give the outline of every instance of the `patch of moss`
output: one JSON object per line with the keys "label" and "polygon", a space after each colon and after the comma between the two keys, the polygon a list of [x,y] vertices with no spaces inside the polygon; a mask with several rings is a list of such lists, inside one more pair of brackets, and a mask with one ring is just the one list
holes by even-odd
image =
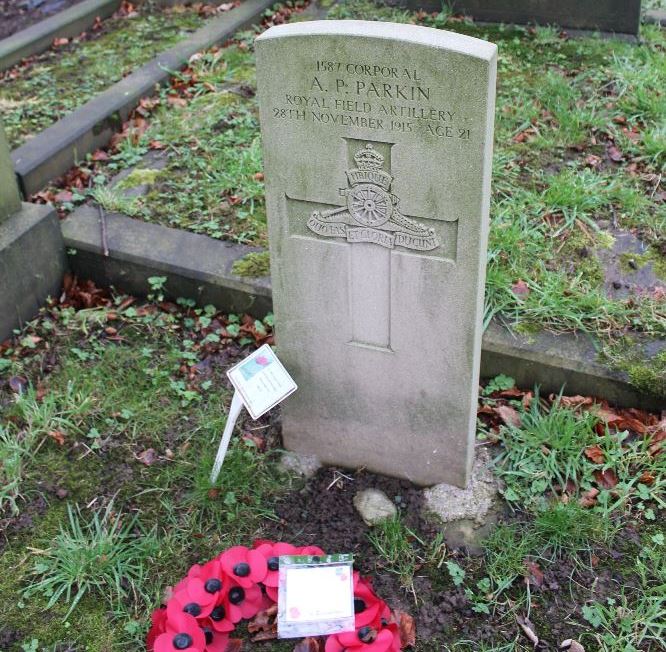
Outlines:
{"label": "patch of moss", "polygon": [[263,252],[253,252],[234,262],[232,267],[232,271],[235,275],[245,277],[258,277],[267,276],[270,272],[270,258],[268,250]]}
{"label": "patch of moss", "polygon": [[644,352],[642,348],[632,341],[623,340],[604,352],[604,356],[609,364],[614,368],[627,374],[632,385],[642,392],[655,396],[666,398],[666,349],[662,350],[655,354],[649,355]]}
{"label": "patch of moss", "polygon": [[116,185],[116,189],[129,189],[144,185],[153,185],[157,180],[161,172],[161,169],[147,168],[136,168]]}
{"label": "patch of moss", "polygon": [[666,258],[660,254],[655,246],[651,246],[642,254],[626,252],[620,256],[620,266],[623,272],[627,273],[631,273],[637,269],[641,269],[648,264],[652,263],[652,268],[655,275],[662,280],[666,280]]}

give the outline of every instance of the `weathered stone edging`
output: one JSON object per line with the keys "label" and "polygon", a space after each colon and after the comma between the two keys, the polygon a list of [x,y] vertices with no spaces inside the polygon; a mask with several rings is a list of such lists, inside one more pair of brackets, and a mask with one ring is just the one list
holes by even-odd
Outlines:
{"label": "weathered stone edging", "polygon": [[[218,241],[207,236],[142,222],[119,214],[106,215],[109,257],[102,254],[100,217],[97,208],[83,205],[61,224],[66,247],[76,251],[69,256],[70,269],[82,278],[89,278],[102,286],[114,286],[134,295],[145,295],[149,290],[148,277],[167,276],[166,292],[171,298],[188,297],[202,304],[210,303],[223,310],[234,312],[249,312],[261,318],[272,308],[270,278],[245,279],[232,273],[233,263],[257,248]],[[584,335],[542,333],[530,338],[514,334],[499,324],[494,322],[484,334],[481,367],[481,377],[490,378],[502,373],[514,377],[519,386],[528,387],[538,384],[544,393],[559,392],[564,384],[566,394],[595,395],[616,404],[655,410],[663,408],[663,400],[640,392],[629,383],[627,376],[598,363],[593,340]]]}
{"label": "weathered stone edging", "polygon": [[79,34],[93,25],[97,17],[105,18],[113,14],[120,7],[121,0],[86,0],[39,22],[0,41],[0,71],[8,69],[26,57],[42,52],[50,46],[55,38],[68,38]]}
{"label": "weathered stone edging", "polygon": [[274,0],[246,0],[241,6],[210,20],[187,39],[159,55],[150,62],[96,96],[85,104],[46,129],[12,152],[12,158],[23,195],[27,197],[41,189],[51,180],[63,174],[87,154],[106,144],[142,98],[168,79],[170,71],[180,69],[193,54],[230,38],[236,31],[246,28],[258,19],[262,12],[274,4]]}

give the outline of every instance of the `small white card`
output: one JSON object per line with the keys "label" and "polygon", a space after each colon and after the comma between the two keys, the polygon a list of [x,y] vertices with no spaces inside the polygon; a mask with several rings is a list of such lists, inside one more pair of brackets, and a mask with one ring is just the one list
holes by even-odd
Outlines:
{"label": "small white card", "polygon": [[257,419],[291,394],[297,389],[297,385],[291,377],[268,344],[265,344],[248,357],[227,371],[227,375],[236,390],[240,395],[245,406],[253,419]]}
{"label": "small white card", "polygon": [[286,638],[325,635],[354,630],[353,575],[353,560],[351,555],[331,555],[322,557],[302,556],[280,556],[278,602],[278,638]]}

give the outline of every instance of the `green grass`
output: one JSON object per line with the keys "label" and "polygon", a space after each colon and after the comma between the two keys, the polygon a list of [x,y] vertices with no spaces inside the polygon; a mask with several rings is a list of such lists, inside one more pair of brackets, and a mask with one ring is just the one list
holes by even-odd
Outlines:
{"label": "green grass", "polygon": [[84,515],[80,508],[73,508],[68,504],[68,522],[61,529],[51,546],[44,550],[32,550],[37,559],[34,569],[35,578],[25,593],[26,598],[38,593],[48,597],[47,610],[62,602],[70,605],[64,619],[67,619],[85,595],[94,594],[94,598],[108,601],[113,606],[129,596],[142,593],[142,586],[146,581],[146,559],[155,553],[159,543],[152,533],[136,533],[138,522],[137,517],[126,517],[113,511],[113,502],[109,502],[106,508],[94,511],[91,517]]}
{"label": "green grass", "polygon": [[94,96],[182,39],[204,23],[195,11],[156,10],[148,4],[136,18],[122,18],[105,21],[103,33],[88,40],[46,52],[14,79],[10,75],[0,79],[0,106],[10,146],[14,148],[55,121],[83,104]]}
{"label": "green grass", "polygon": [[597,420],[592,413],[578,414],[556,403],[548,410],[543,409],[537,393],[528,410],[521,410],[521,426],[504,426],[501,432],[503,449],[496,461],[498,473],[506,481],[505,497],[509,500],[518,500],[525,503],[542,501],[546,490],[564,490],[570,482],[576,489],[584,476],[588,463],[582,453],[585,447],[594,444],[598,438],[593,428]]}

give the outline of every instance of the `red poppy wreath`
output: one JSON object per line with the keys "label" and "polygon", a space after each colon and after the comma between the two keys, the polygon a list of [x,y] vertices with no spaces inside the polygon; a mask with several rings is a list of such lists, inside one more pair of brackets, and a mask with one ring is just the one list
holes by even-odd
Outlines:
{"label": "red poppy wreath", "polygon": [[[154,611],[146,642],[148,652],[225,652],[229,649],[236,649],[229,635],[240,620],[253,618],[265,624],[269,621],[268,614],[274,614],[277,602],[279,557],[283,555],[325,555],[317,546],[297,547],[287,543],[259,540],[250,548],[243,546],[232,547],[204,565],[197,564],[191,567],[186,577],[175,586],[166,605]],[[403,649],[401,637],[401,614],[393,614],[384,601],[376,595],[368,578],[362,578],[358,572],[354,572],[354,595],[355,631],[329,635],[325,642],[324,652],[397,652]],[[267,614],[267,618],[259,618],[262,613]]]}

